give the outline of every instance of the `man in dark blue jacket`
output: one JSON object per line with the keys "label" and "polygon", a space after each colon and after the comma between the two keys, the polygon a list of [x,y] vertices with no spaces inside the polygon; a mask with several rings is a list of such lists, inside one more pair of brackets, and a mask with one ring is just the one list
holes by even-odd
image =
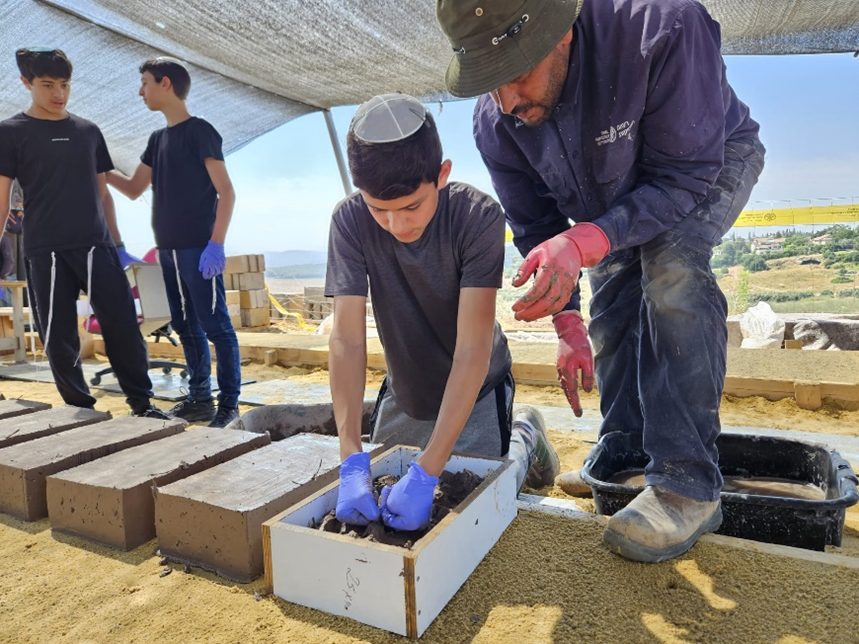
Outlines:
{"label": "man in dark blue jacket", "polygon": [[[726,366],[726,302],[709,267],[712,250],[738,217],[762,169],[764,149],[758,138],[758,126],[728,84],[720,51],[720,27],[697,0],[439,0],[437,17],[455,52],[446,76],[449,91],[458,97],[480,96],[474,115],[474,136],[524,260],[513,284],[520,287],[534,275],[532,287],[512,306],[518,319],[531,321],[551,314],[559,339],[558,370],[560,382],[576,415],[582,415],[577,390],[580,369],[583,389],[589,392],[597,375],[603,419],[601,431],[641,432],[649,461],[644,492],[608,522],[603,543],[623,556],[642,561],[661,561],[683,554],[705,532],[717,529],[721,522],[720,493],[722,483],[715,441],[720,431],[719,410]],[[586,267],[593,291],[588,329],[581,318],[577,281]],[[559,481],[565,489],[582,491],[579,473],[567,473]]]}

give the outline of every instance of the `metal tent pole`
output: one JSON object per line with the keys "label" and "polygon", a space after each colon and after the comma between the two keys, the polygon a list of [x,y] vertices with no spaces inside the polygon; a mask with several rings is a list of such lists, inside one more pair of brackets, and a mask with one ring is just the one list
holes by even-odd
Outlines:
{"label": "metal tent pole", "polygon": [[323,112],[328,131],[338,167],[345,195],[348,196],[353,191],[351,187],[348,172],[333,120],[330,110],[326,109]]}

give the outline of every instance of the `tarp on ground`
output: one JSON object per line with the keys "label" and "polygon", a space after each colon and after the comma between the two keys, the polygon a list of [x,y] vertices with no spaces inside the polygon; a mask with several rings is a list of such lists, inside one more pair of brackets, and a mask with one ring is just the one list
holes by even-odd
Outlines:
{"label": "tarp on ground", "polygon": [[[52,45],[64,49],[76,66],[71,110],[101,125],[117,165],[127,171],[134,167],[151,131],[163,125],[160,115],[148,113],[137,97],[139,63],[150,56],[169,54],[189,62],[193,83],[189,104],[192,112],[211,121],[223,135],[226,153],[237,150],[252,139],[286,121],[315,110],[359,103],[375,94],[402,90],[430,101],[447,99],[442,78],[452,50],[435,22],[435,3],[428,0],[181,0],[0,0],[0,76],[4,89],[0,94],[0,116],[10,115],[26,106],[28,95],[9,86],[18,76],[12,53],[21,45]],[[852,0],[707,0],[703,2],[721,23],[725,54],[787,54],[859,51],[859,2]]]}

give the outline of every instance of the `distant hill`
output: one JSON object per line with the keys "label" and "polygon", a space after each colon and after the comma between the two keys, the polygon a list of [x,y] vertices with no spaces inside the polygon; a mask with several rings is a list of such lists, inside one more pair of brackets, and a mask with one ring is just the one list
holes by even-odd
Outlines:
{"label": "distant hill", "polygon": [[278,252],[269,252],[265,253],[265,259],[267,268],[275,268],[302,265],[325,264],[327,257],[327,253],[320,251],[289,250]]}

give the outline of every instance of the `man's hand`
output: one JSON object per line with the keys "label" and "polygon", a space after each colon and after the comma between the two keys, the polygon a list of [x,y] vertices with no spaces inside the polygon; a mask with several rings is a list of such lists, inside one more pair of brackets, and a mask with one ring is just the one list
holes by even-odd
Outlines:
{"label": "man's hand", "polygon": [[396,530],[409,531],[420,529],[430,521],[435,488],[438,483],[438,478],[427,474],[414,460],[410,465],[409,472],[393,486],[386,486],[381,492],[381,513],[384,524]]}
{"label": "man's hand", "polygon": [[513,281],[513,287],[520,287],[535,273],[535,280],[528,292],[514,303],[512,308],[517,320],[533,321],[560,311],[567,305],[574,290],[582,267],[593,267],[610,252],[610,243],[604,232],[596,224],[580,223],[535,247],[526,257]]}
{"label": "man's hand", "polygon": [[582,389],[586,392],[590,392],[594,384],[594,361],[586,327],[580,313],[576,311],[564,311],[554,316],[553,321],[559,340],[557,363],[558,378],[569,403],[576,416],[581,417],[583,413],[579,399],[578,390],[578,370],[582,371]]}
{"label": "man's hand", "polygon": [[198,267],[204,279],[209,280],[222,273],[225,268],[225,253],[223,244],[213,241],[209,241],[201,256]]}
{"label": "man's hand", "polygon": [[117,254],[119,258],[120,263],[123,269],[127,268],[129,264],[134,263],[142,263],[142,260],[132,255],[128,252],[124,246],[120,246],[116,248]]}
{"label": "man's hand", "polygon": [[340,484],[335,513],[337,520],[352,525],[366,525],[372,521],[378,520],[380,515],[380,509],[374,494],[370,469],[370,454],[362,452],[358,452],[351,455],[344,460],[340,467]]}

